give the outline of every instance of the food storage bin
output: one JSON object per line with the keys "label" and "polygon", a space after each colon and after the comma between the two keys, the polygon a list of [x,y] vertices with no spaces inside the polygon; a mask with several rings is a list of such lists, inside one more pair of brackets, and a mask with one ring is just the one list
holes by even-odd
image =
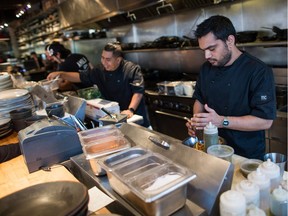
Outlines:
{"label": "food storage bin", "polygon": [[162,81],[164,82],[157,83],[158,89],[160,94],[171,95],[183,96],[183,89],[182,82],[180,81],[168,82],[170,81]]}
{"label": "food storage bin", "polygon": [[[192,171],[173,162],[161,155],[139,148],[134,147],[116,154],[104,158],[99,161],[100,166],[106,170],[109,182],[112,188],[125,199],[138,209],[143,215],[169,215],[176,211],[185,205],[186,199],[187,183],[195,178],[196,176]],[[136,151],[141,152],[140,156]]]}
{"label": "food storage bin", "polygon": [[118,128],[114,125],[106,125],[108,126],[94,128],[92,129],[85,130],[78,133],[78,135],[81,141],[81,138],[89,137],[94,136],[100,134],[106,133],[110,131],[111,130],[116,129]]}
{"label": "food storage bin", "polygon": [[117,169],[117,165],[125,165],[127,161],[128,161],[139,158],[139,157],[144,156],[148,154],[147,150],[141,149],[143,148],[134,147],[129,149],[119,152],[121,153],[116,153],[109,157],[105,158],[102,165],[106,168],[104,169],[110,170],[110,171],[116,167]]}
{"label": "food storage bin", "polygon": [[124,135],[120,130],[116,128],[117,129],[112,129],[105,132],[101,132],[92,134],[89,136],[79,136],[80,141],[82,145],[89,145],[91,143],[95,142],[97,140],[106,138],[111,137],[115,137],[124,136]]}
{"label": "food storage bin", "polygon": [[90,165],[93,172],[96,176],[100,176],[106,174],[105,170],[100,167],[98,163],[98,160],[102,158],[101,157],[121,151],[131,147],[131,145],[129,141],[125,138],[123,134],[117,134],[120,133],[113,130],[109,130],[106,134],[105,132],[97,134],[97,136],[90,136],[82,137],[82,140],[80,140],[81,144],[83,147],[82,148],[87,160],[89,160]]}
{"label": "food storage bin", "polygon": [[97,156],[98,157],[113,153],[118,151],[126,149],[130,147],[131,147],[130,143],[125,137],[121,136],[115,137],[111,136],[103,139],[99,139],[89,143],[88,145],[83,145],[82,149],[86,156],[86,160],[87,159],[93,158]]}

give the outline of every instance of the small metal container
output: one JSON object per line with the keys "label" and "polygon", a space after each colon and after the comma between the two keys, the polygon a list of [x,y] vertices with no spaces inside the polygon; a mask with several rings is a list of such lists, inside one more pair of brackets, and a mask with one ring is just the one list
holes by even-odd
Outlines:
{"label": "small metal container", "polygon": [[[186,199],[187,183],[196,177],[196,176],[191,170],[176,164],[163,156],[138,147],[129,149],[107,157],[99,161],[100,166],[106,170],[109,182],[112,188],[125,199],[138,209],[143,215],[169,215],[176,211],[185,205]],[[140,150],[141,154],[138,154]]]}

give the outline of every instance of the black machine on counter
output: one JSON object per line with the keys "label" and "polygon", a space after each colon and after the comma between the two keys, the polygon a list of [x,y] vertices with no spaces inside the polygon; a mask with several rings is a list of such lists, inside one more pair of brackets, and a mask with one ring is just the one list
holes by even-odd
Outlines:
{"label": "black machine on counter", "polygon": [[65,122],[53,119],[43,119],[35,123],[20,131],[18,135],[21,151],[24,157],[27,166],[30,173],[38,170],[64,161],[69,159],[73,156],[82,153],[82,149],[79,138],[77,132],[74,128],[70,126],[65,124]]}

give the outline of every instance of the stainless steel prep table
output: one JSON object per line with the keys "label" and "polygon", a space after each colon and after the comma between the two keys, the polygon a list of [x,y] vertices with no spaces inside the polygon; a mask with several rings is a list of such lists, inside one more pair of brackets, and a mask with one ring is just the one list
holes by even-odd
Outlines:
{"label": "stainless steel prep table", "polygon": [[[125,124],[127,123],[121,125],[120,129],[127,139],[131,142],[132,146],[138,145],[144,148],[147,148],[155,152],[159,153],[180,164],[190,168],[198,176],[188,184],[186,205],[181,209],[172,215],[214,215],[219,213],[219,197],[221,193],[231,188],[234,169],[233,164],[200,151],[195,150],[182,144],[181,141],[154,131],[145,128],[134,124]],[[72,173],[81,181],[89,187],[95,185],[113,198],[117,200],[130,211],[132,215],[141,215],[135,208],[111,189],[107,176],[96,177],[92,171],[88,161],[86,161],[85,155],[82,154],[72,157],[68,165]],[[151,135],[156,136],[160,139],[164,140],[170,144],[170,148],[166,149],[152,143],[148,138]]]}

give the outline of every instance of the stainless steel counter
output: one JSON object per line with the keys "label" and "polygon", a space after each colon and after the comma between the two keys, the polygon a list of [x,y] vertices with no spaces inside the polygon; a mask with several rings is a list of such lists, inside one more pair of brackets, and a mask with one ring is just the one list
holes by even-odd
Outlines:
{"label": "stainless steel counter", "polygon": [[[182,144],[181,141],[134,124],[123,124],[120,129],[127,139],[131,142],[132,146],[140,146],[161,154],[178,163],[191,169],[197,176],[195,179],[188,183],[187,192],[187,198],[185,206],[181,209],[172,215],[215,215],[219,214],[219,197],[221,193],[231,188],[234,166],[230,163],[207,154],[193,149]],[[119,203],[133,215],[140,215],[140,213],[129,203],[121,197],[110,187],[107,177],[108,176],[98,177],[94,175],[88,162],[83,154],[72,157],[69,166],[72,173],[89,188],[95,185],[105,192],[114,199],[119,201]],[[160,139],[164,140],[170,144],[170,148],[167,150],[151,142],[148,138],[151,135],[156,136]]]}

